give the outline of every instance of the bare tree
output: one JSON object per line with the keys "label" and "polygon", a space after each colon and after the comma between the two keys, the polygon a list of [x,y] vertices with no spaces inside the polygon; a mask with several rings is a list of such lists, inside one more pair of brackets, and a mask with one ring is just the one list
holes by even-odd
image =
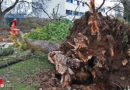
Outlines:
{"label": "bare tree", "polygon": [[10,6],[3,10],[1,9],[3,8],[2,5],[5,0],[0,0],[0,25],[1,25],[3,21],[4,15],[14,8],[17,4],[19,1],[20,0],[15,0],[15,2]]}
{"label": "bare tree", "polygon": [[106,12],[107,17],[108,16],[108,12],[110,12],[112,10],[119,11],[117,12],[122,12],[122,11],[119,7],[119,6],[121,3],[119,1],[119,3],[115,5],[112,7],[106,7],[110,9]]}
{"label": "bare tree", "polygon": [[45,7],[47,7],[46,4],[48,0],[36,0],[38,1],[33,2],[35,1],[32,2],[32,6],[34,14],[36,14],[38,17],[39,13],[43,12],[51,19],[50,15],[48,14]]}
{"label": "bare tree", "polygon": [[[53,20],[55,20],[59,19],[58,14],[60,4],[59,4],[55,7],[57,8],[53,8],[53,12],[51,14]],[[55,9],[56,9],[56,10],[55,11]]]}
{"label": "bare tree", "polygon": [[16,7],[16,9],[15,7],[12,11],[11,9],[11,13],[26,14],[24,13],[26,13],[30,10],[28,9],[31,9],[31,4],[30,3],[32,2],[23,1],[25,0],[20,0]]}
{"label": "bare tree", "polygon": [[[48,1],[50,0],[37,0],[38,1],[32,2],[32,8],[33,8],[33,11],[35,15],[41,17],[42,13],[43,13],[47,15],[47,16],[50,20],[60,20],[61,18],[66,17],[66,16],[59,15],[59,9],[61,4],[58,4],[52,9],[52,13],[49,13],[47,12],[46,7],[47,7],[47,3],[49,3]],[[40,14],[39,14],[40,13]],[[40,16],[39,15],[40,15]]]}
{"label": "bare tree", "polygon": [[[127,20],[128,20],[130,13],[129,14],[130,10],[130,0],[115,0],[115,2],[119,2],[119,4],[118,4],[111,8],[110,9],[109,11],[113,9],[117,11],[117,9],[115,9],[116,7],[120,5],[120,3],[123,5],[123,9],[125,10],[119,10],[119,12],[123,12],[124,14],[124,19]],[[113,3],[113,0],[109,0],[112,1]]]}
{"label": "bare tree", "polygon": [[[75,7],[74,15],[72,19],[72,21],[74,21],[76,17],[76,13],[78,8],[79,8],[79,5],[77,5],[76,9]],[[81,0],[79,4],[84,3],[86,3],[82,1],[84,0]]]}

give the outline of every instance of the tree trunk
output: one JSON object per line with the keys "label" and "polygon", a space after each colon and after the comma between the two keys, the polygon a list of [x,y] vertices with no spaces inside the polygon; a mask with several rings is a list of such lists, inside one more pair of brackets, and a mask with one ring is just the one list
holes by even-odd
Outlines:
{"label": "tree trunk", "polygon": [[0,26],[3,26],[4,20],[4,15],[0,15]]}
{"label": "tree trunk", "polygon": [[130,2],[126,0],[123,0],[122,2],[124,9],[124,19],[128,21],[130,20],[128,20],[129,18],[129,13],[130,9],[129,8]]}
{"label": "tree trunk", "polygon": [[49,41],[43,40],[39,40],[29,39],[25,38],[25,42],[27,43],[28,48],[30,48],[34,50],[38,50],[42,51],[46,53],[49,53],[49,51],[54,50],[60,45]]}
{"label": "tree trunk", "polygon": [[124,19],[127,20],[128,20],[128,9],[126,4],[122,4],[124,5]]}
{"label": "tree trunk", "polygon": [[15,54],[3,57],[3,59],[1,56],[0,61],[0,68],[1,68],[11,65],[15,63],[17,63],[21,61],[23,61],[29,59],[32,55],[32,54],[31,50],[27,50],[21,53],[19,51],[19,54]]}

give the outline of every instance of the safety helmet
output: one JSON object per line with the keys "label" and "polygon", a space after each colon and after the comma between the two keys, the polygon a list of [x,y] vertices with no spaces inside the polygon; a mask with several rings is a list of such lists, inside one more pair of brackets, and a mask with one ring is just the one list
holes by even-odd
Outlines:
{"label": "safety helmet", "polygon": [[12,21],[16,21],[17,19],[16,18]]}

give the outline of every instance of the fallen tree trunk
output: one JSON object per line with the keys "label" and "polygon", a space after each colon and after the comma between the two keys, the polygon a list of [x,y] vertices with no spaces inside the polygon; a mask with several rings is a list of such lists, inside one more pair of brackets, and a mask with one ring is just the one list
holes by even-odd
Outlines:
{"label": "fallen tree trunk", "polygon": [[14,53],[14,49],[12,48],[0,48],[0,58],[2,56],[6,56],[10,55]]}
{"label": "fallen tree trunk", "polygon": [[49,51],[54,50],[60,45],[57,44],[49,41],[43,40],[38,40],[25,38],[25,42],[27,43],[28,48],[30,48],[34,50],[40,50],[46,53],[49,53]]}
{"label": "fallen tree trunk", "polygon": [[21,53],[17,53],[17,55],[15,52],[15,54],[4,57],[1,57],[0,60],[0,68],[2,68],[16,63],[22,61],[29,59],[32,55],[32,54],[31,50],[26,50],[28,51],[25,51]]}
{"label": "fallen tree trunk", "polygon": [[[74,22],[74,26],[70,29],[70,33],[67,37],[59,47],[59,48],[53,51],[49,52],[48,56],[48,60],[53,64],[55,65],[56,69],[56,70],[61,76],[61,84],[64,88],[65,87],[75,84],[81,84],[79,85],[86,84],[88,85],[93,84],[96,88],[97,89],[102,89],[100,90],[106,89],[110,90],[115,89],[121,89],[126,88],[126,86],[130,85],[130,81],[128,80],[130,77],[130,65],[129,52],[130,48],[129,45],[130,39],[129,41],[130,33],[130,25],[124,24],[124,22],[121,22],[116,19],[110,19],[109,17],[105,17],[100,14],[102,13],[97,13],[93,14],[90,12],[86,12],[86,14],[79,19]],[[124,82],[127,81],[127,84]]]}

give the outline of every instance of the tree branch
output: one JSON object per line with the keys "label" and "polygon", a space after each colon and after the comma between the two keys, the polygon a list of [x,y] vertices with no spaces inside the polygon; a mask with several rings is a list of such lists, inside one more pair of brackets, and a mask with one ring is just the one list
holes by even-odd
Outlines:
{"label": "tree branch", "polygon": [[21,2],[25,2],[30,4],[30,2],[26,1],[18,1]]}
{"label": "tree branch", "polygon": [[15,7],[19,1],[20,0],[16,0],[14,4],[6,9],[4,10],[2,14],[5,14]]}
{"label": "tree branch", "polygon": [[111,8],[106,12],[106,16],[108,16],[108,12],[115,8],[116,8],[116,6],[120,5],[120,3],[115,6]]}
{"label": "tree branch", "polygon": [[2,8],[1,7],[3,0],[0,0],[0,14],[2,14]]}
{"label": "tree branch", "polygon": [[57,16],[59,9],[59,3],[57,6],[56,16]]}
{"label": "tree branch", "polygon": [[96,12],[103,6],[106,0],[103,0],[103,2],[96,10]]}
{"label": "tree branch", "polygon": [[2,12],[1,4],[0,2],[0,16]]}
{"label": "tree branch", "polygon": [[51,20],[51,18],[47,12],[41,7],[42,8],[34,7],[32,4],[32,8],[37,9],[41,9]]}
{"label": "tree branch", "polygon": [[[80,5],[79,5],[75,8],[74,15],[74,16],[71,21],[74,21],[76,16],[76,12]],[[80,3],[81,4],[83,1],[84,0],[81,0]]]}

